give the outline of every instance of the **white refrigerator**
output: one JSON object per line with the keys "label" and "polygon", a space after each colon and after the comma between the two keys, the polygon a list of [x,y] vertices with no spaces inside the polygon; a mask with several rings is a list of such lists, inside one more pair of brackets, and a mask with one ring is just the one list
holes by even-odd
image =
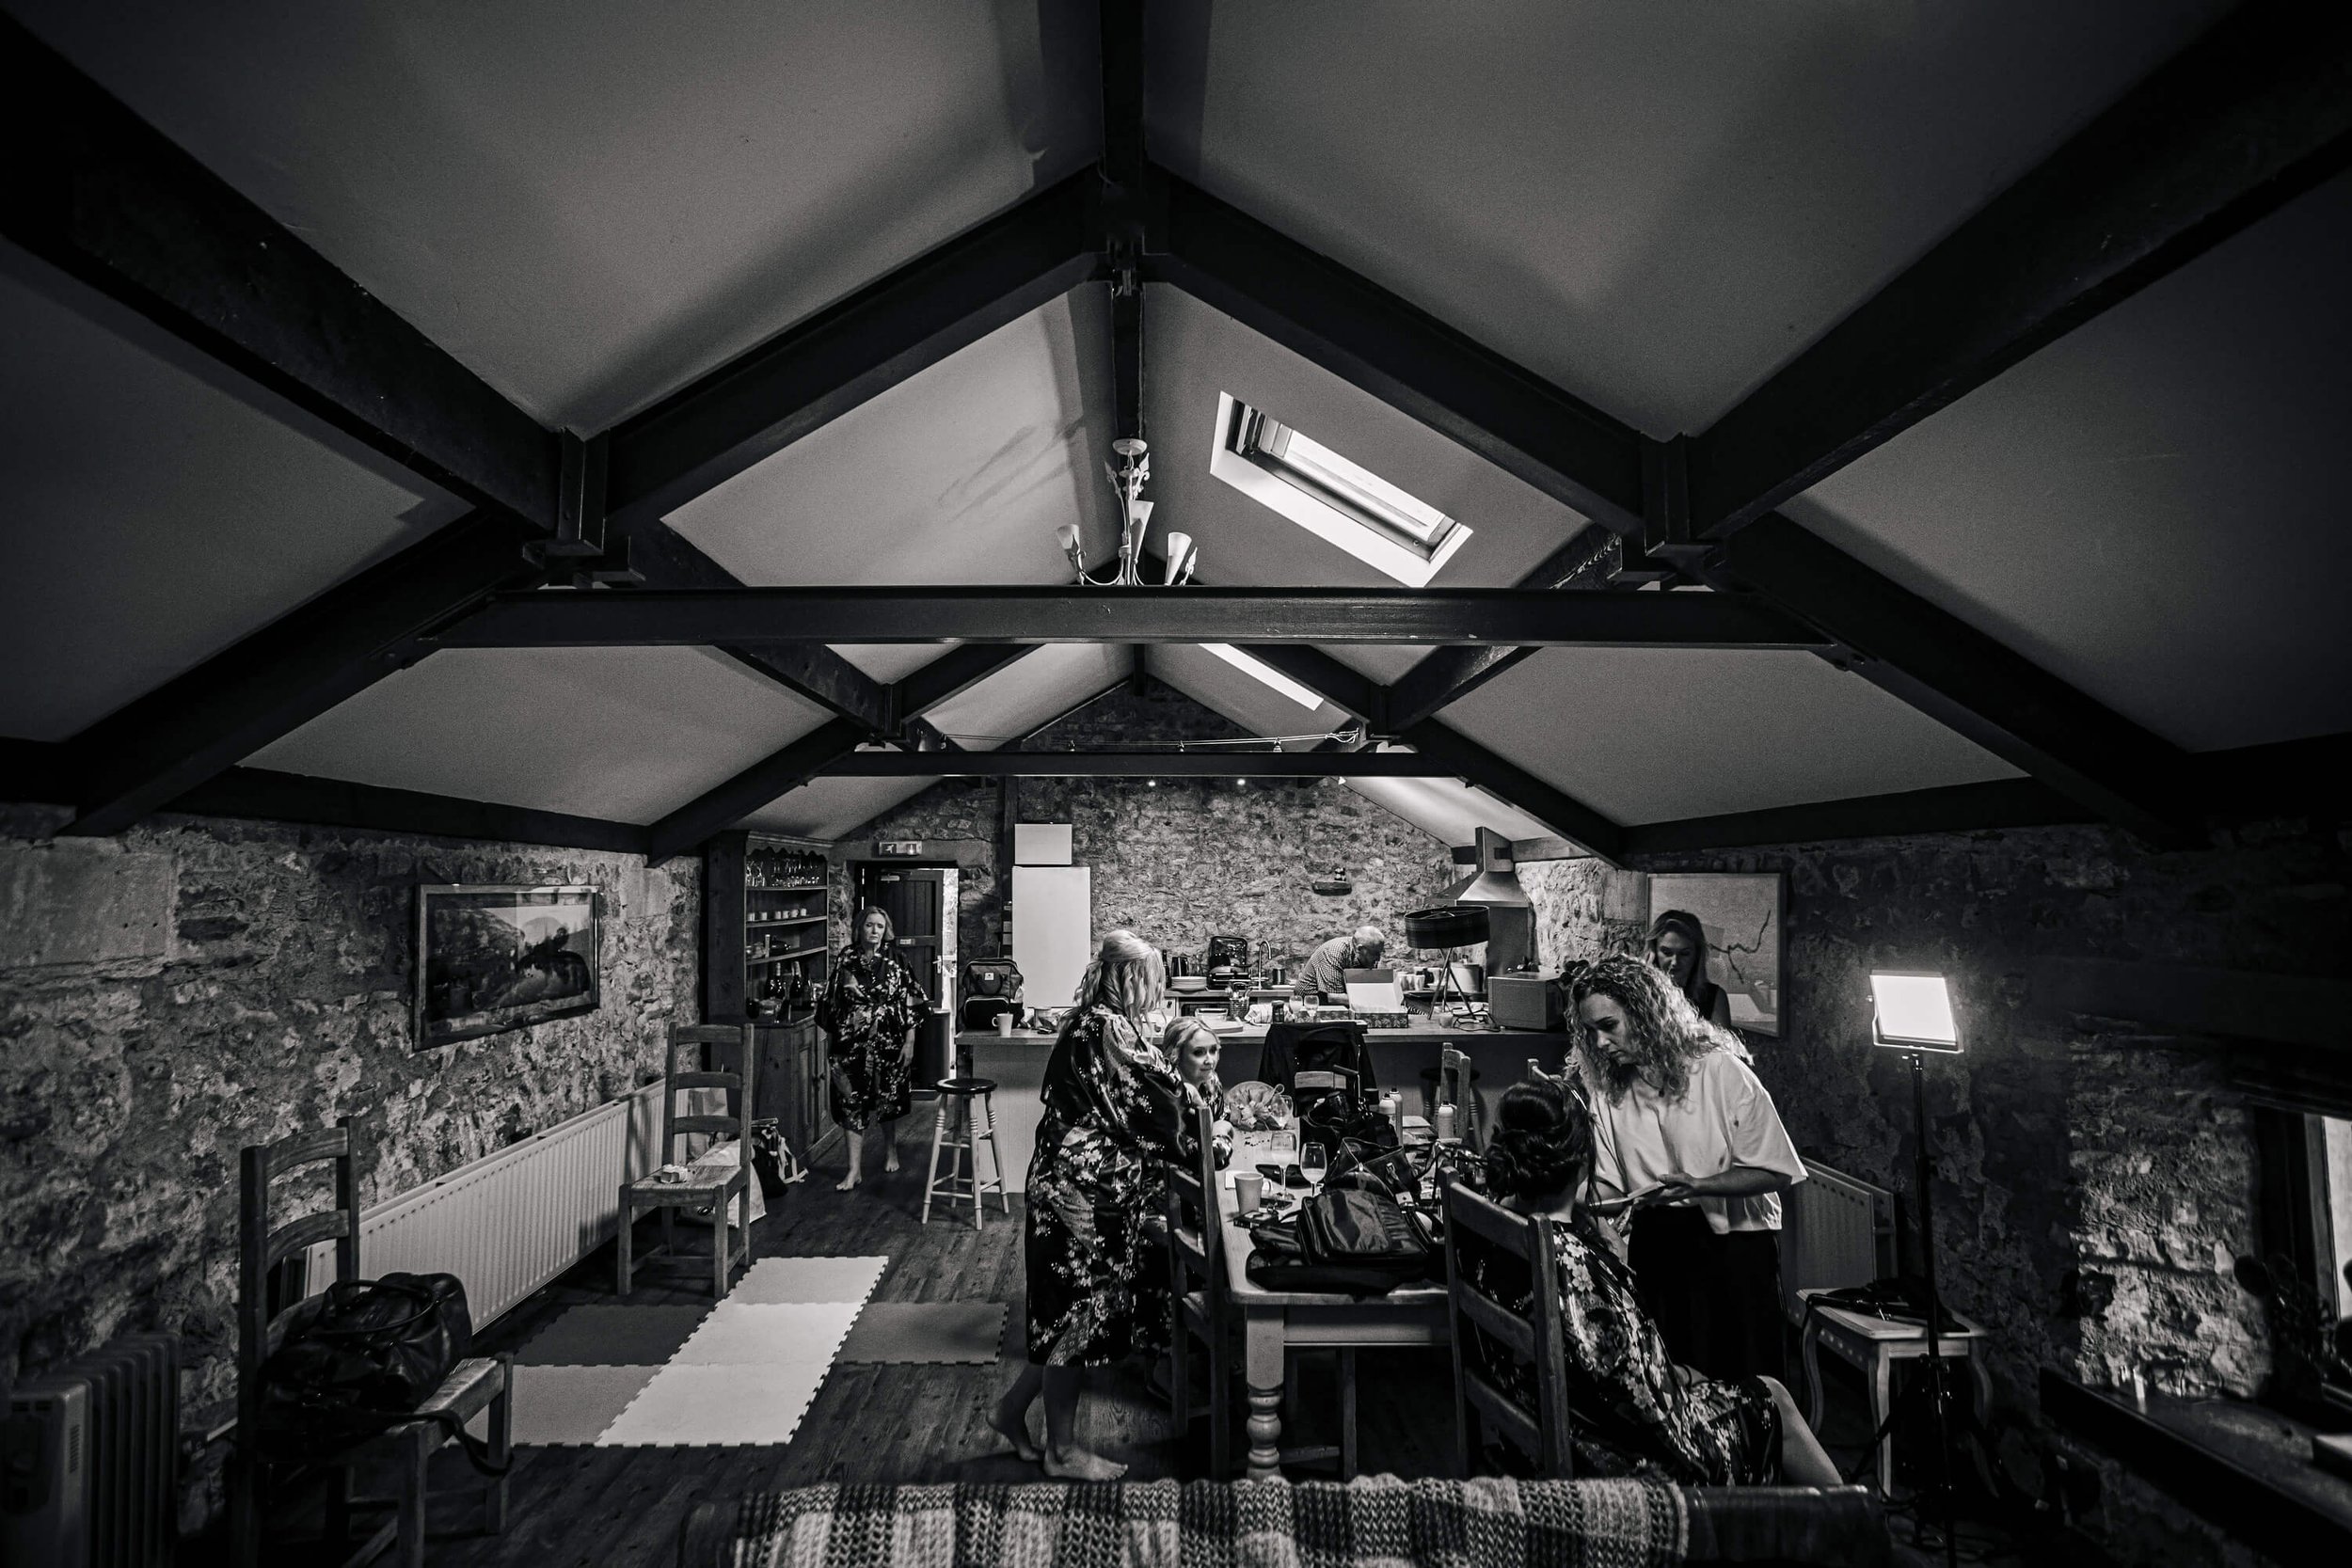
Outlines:
{"label": "white refrigerator", "polygon": [[1015,865],[1012,869],[1011,905],[1012,956],[1022,974],[1024,1005],[1030,1009],[1069,1007],[1092,954],[1090,902],[1090,868],[1083,865]]}

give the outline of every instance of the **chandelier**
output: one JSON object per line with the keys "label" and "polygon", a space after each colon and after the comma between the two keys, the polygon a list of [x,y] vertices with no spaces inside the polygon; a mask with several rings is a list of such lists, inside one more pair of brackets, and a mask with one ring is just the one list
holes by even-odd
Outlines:
{"label": "chandelier", "polygon": [[[1142,572],[1145,556],[1145,541],[1154,503],[1142,498],[1141,489],[1150,477],[1149,446],[1142,438],[1129,436],[1112,442],[1120,465],[1104,464],[1104,470],[1120,503],[1121,535],[1118,567],[1112,576],[1099,579],[1088,571],[1079,529],[1073,524],[1061,524],[1057,536],[1081,584],[1093,587],[1146,586]],[[1180,586],[1190,580],[1197,566],[1197,548],[1188,533],[1170,531],[1166,534],[1160,586]]]}

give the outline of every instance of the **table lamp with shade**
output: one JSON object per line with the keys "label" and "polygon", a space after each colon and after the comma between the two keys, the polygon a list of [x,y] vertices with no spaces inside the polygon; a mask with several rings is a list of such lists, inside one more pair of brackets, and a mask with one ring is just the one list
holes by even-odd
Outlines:
{"label": "table lamp with shade", "polygon": [[1874,1045],[1906,1053],[1911,1062],[1915,1117],[1915,1185],[1919,1209],[1921,1254],[1926,1289],[1926,1358],[1938,1449],[1939,1476],[1945,1509],[1945,1541],[1947,1564],[1957,1563],[1956,1506],[1939,1338],[1942,1310],[1937,1281],[1931,1210],[1931,1164],[1927,1139],[1923,1058],[1927,1053],[1960,1054],[1962,1048],[1946,977],[1936,973],[1875,970],[1869,976],[1874,1005],[1872,1034]]}

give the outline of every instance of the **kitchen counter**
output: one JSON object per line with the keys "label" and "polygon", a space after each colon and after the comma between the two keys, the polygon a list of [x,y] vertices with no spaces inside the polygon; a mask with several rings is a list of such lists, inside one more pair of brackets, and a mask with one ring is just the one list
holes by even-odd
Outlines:
{"label": "kitchen counter", "polygon": [[[1420,1114],[1421,1071],[1438,1065],[1440,1047],[1449,1044],[1469,1053],[1477,1070],[1482,1126],[1491,1127],[1494,1105],[1504,1089],[1523,1076],[1531,1056],[1551,1071],[1563,1067],[1569,1040],[1566,1032],[1440,1028],[1417,1016],[1407,1027],[1369,1029],[1366,1036],[1377,1087],[1402,1089],[1407,1112]],[[1008,1192],[1022,1192],[1041,1111],[1041,1081],[1055,1036],[1021,1030],[1007,1037],[992,1030],[960,1032],[954,1038],[959,1054],[969,1052],[976,1074],[997,1081],[993,1100]],[[1218,1035],[1225,1047],[1218,1076],[1228,1085],[1256,1077],[1266,1028],[1248,1025]]]}

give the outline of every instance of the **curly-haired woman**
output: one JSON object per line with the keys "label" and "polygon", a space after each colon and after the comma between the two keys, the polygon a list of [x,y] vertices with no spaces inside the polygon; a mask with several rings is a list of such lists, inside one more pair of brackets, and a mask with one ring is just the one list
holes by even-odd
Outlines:
{"label": "curly-haired woman", "polygon": [[1573,981],[1581,1073],[1596,1093],[1595,1196],[1633,1199],[1629,1260],[1646,1305],[1677,1360],[1719,1379],[1782,1372],[1784,1365],[1776,1235],[1782,1220],[1777,1194],[1805,1178],[1805,1168],[1735,1035],[1701,1018],[1669,974],[1635,958],[1611,955],[1587,966]]}
{"label": "curly-haired woman", "polygon": [[[1687,1484],[1836,1484],[1841,1480],[1780,1382],[1767,1375],[1717,1380],[1677,1364],[1626,1268],[1604,1243],[1575,1198],[1589,1175],[1596,1128],[1583,1101],[1564,1081],[1546,1078],[1517,1084],[1502,1096],[1486,1155],[1487,1186],[1507,1206],[1549,1222],[1553,1232],[1573,1432],[1581,1471],[1620,1475],[1648,1468]],[[1521,1263],[1514,1279],[1503,1277],[1509,1262],[1472,1251],[1464,1265],[1483,1288],[1503,1299],[1525,1298],[1534,1288]],[[1480,1344],[1466,1348],[1506,1386],[1525,1378],[1520,1364]]]}
{"label": "curly-haired woman", "polygon": [[[1130,931],[1109,932],[1079,985],[1078,1006],[1065,1019],[1044,1072],[1043,1113],[1026,1181],[1025,1268],[1028,1362],[990,1419],[1022,1457],[1041,1462],[1048,1476],[1089,1481],[1115,1480],[1126,1466],[1077,1446],[1073,1430],[1083,1370],[1167,1348],[1167,1269],[1153,1252],[1166,1182],[1163,1165],[1198,1150],[1185,1122],[1190,1095],[1158,1044],[1151,1018],[1164,1000],[1165,978],[1158,952]],[[1042,1392],[1047,1441],[1041,1452],[1029,1434],[1027,1410]]]}

